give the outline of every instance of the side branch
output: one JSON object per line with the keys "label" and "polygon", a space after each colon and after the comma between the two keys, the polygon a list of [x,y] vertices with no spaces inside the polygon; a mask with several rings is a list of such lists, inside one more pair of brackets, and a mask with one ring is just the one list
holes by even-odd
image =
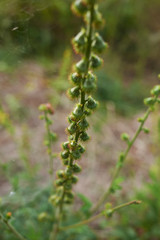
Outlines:
{"label": "side branch", "polygon": [[20,240],[28,240],[22,236],[12,225],[13,224],[10,224],[8,220],[0,213],[0,220],[7,226],[9,230],[11,230],[12,233]]}
{"label": "side branch", "polygon": [[[107,191],[104,194],[100,199],[93,209],[92,208],[92,213],[96,212],[98,209],[106,200],[112,192],[112,191],[115,181],[117,178],[122,167],[124,162],[126,159],[131,148],[139,135],[143,129],[145,123],[148,118],[149,114],[154,110],[150,107],[149,107],[144,116],[140,121],[140,125],[136,132],[131,141],[128,142],[128,145],[126,149],[123,154],[121,161],[121,163],[116,166],[112,179]],[[158,96],[157,96],[155,97],[154,98],[154,103],[156,103]],[[118,162],[116,163],[119,163],[119,159]]]}
{"label": "side branch", "polygon": [[83,225],[88,224],[99,218],[103,216],[110,217],[113,213],[122,208],[132,205],[136,205],[141,203],[141,201],[135,200],[128,202],[117,206],[113,208],[111,208],[107,210],[105,210],[98,214],[88,219],[84,220],[80,222],[69,226],[61,227],[60,230],[64,231],[69,229],[79,227]]}

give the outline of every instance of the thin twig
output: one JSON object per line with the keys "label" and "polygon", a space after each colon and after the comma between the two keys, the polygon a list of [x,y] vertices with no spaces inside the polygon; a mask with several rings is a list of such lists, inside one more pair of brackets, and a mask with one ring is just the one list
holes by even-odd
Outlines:
{"label": "thin twig", "polygon": [[8,228],[9,229],[10,229],[15,236],[20,240],[28,240],[20,234],[12,225],[13,224],[9,223],[9,222],[0,212],[0,219]]}

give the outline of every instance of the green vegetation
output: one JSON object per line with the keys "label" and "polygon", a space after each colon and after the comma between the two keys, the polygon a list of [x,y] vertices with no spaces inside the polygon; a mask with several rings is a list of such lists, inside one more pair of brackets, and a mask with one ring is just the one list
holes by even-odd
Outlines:
{"label": "green vegetation", "polygon": [[[0,200],[0,240],[62,240],[67,239],[72,240],[129,240],[159,240],[160,236],[159,223],[160,205],[159,162],[160,120],[157,119],[160,100],[160,86],[148,81],[158,73],[159,63],[157,54],[160,40],[157,23],[160,4],[158,0],[153,0],[151,12],[149,1],[130,0],[126,1],[110,0],[106,1],[92,0],[64,0],[45,2],[32,0],[26,1],[15,0],[9,4],[10,0],[0,2],[0,26],[1,30],[0,39],[1,43],[0,50],[0,77],[2,81],[2,87],[0,103],[0,129],[2,133],[0,139],[4,148],[0,155],[0,185],[2,182],[2,192]],[[137,169],[133,167],[139,161],[130,157],[131,148],[136,153],[135,141],[144,149],[149,131],[147,120],[152,114],[152,138],[153,144],[147,143],[148,152],[141,153],[142,164],[137,166],[146,176],[142,176],[141,189],[131,186],[131,180],[136,174]],[[76,186],[84,188],[84,192],[92,192],[86,178],[92,171],[96,160],[99,164],[92,179],[95,184],[100,183],[100,190],[96,189],[97,200],[88,197],[77,191]],[[137,125],[131,136],[127,133],[121,133],[122,149],[118,140],[121,124],[130,120],[130,116],[134,117],[140,111],[144,111],[138,119]],[[72,111],[67,118],[69,125],[66,129],[68,139],[62,143],[60,155],[56,153],[60,141],[64,141],[62,123],[68,109]],[[156,159],[149,169],[144,169],[144,158],[148,159],[147,153],[152,154],[152,158]],[[114,123],[117,117],[118,127],[113,126],[109,133],[103,131],[109,118]],[[84,159],[80,162],[82,156],[87,149],[87,157],[91,161],[87,165]],[[103,62],[99,55],[107,48],[107,52],[103,54],[104,63],[103,70],[99,69]],[[101,152],[96,150],[100,145],[104,148],[112,148]],[[38,142],[44,134],[44,148]],[[110,163],[119,151],[117,163]],[[71,37],[74,53],[68,47]],[[43,121],[38,121],[38,106]],[[80,18],[75,18],[70,14],[72,10]],[[106,169],[106,179],[101,174],[102,170]],[[43,155],[44,150],[48,153],[48,158]],[[146,97],[152,85],[150,96]],[[57,157],[61,157],[61,167]],[[93,134],[93,140],[87,142]],[[106,145],[105,140],[112,142]],[[70,99],[66,98],[65,91]],[[71,67],[73,61],[77,62]],[[94,126],[89,130],[90,125]],[[97,143],[94,138],[98,138]],[[69,74],[69,83],[67,80]],[[103,40],[107,39],[108,43]]]}

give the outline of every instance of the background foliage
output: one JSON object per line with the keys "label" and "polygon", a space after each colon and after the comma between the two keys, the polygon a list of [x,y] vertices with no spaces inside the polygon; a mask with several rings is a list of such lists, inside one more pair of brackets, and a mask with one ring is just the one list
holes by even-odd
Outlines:
{"label": "background foliage", "polygon": [[[0,0],[0,77],[6,82],[1,89],[0,106],[0,118],[1,132],[8,131],[18,146],[20,165],[12,161],[3,163],[3,155],[0,155],[0,167],[1,183],[8,181],[14,196],[2,196],[0,208],[5,213],[9,210],[15,213],[11,220],[15,227],[34,240],[40,240],[45,238],[48,231],[51,227],[50,222],[39,222],[37,218],[42,211],[50,212],[51,208],[48,202],[50,187],[39,188],[39,178],[38,173],[40,163],[33,167],[30,161],[30,155],[32,150],[30,133],[24,123],[29,122],[32,111],[30,105],[26,107],[28,100],[24,100],[20,94],[15,91],[17,80],[14,74],[17,68],[23,78],[27,71],[23,71],[23,64],[27,62],[36,62],[44,71],[44,80],[41,92],[36,92],[35,96],[43,92],[44,88],[51,89],[47,96],[54,105],[59,107],[59,111],[63,111],[62,99],[69,84],[66,80],[70,71],[70,66],[76,56],[70,50],[70,40],[79,30],[82,23],[80,19],[73,17],[70,8],[71,0],[46,1],[26,0]],[[97,131],[97,137],[103,126],[104,120],[108,111],[106,107],[113,103],[117,114],[123,115],[123,120],[143,109],[143,99],[153,85],[160,68],[159,54],[160,50],[160,0],[103,0],[100,5],[101,10],[105,19],[105,25],[101,32],[104,38],[109,44],[109,50],[105,53],[103,70],[97,71],[98,81],[97,97],[101,103],[98,113],[96,122],[94,126]],[[146,183],[141,186],[140,190],[136,190],[133,196],[144,201],[137,214],[132,208],[114,217],[110,223],[103,220],[96,225],[98,233],[85,226],[62,234],[58,239],[95,240],[106,240],[106,235],[111,240],[160,240],[159,224],[160,206],[160,167],[158,159],[151,168]],[[71,224],[86,216],[91,203],[83,195],[79,196],[76,202],[83,204],[79,211],[73,210],[65,221],[66,224]],[[7,229],[0,225],[0,239],[5,240],[14,240],[14,236],[9,233]],[[19,125],[21,135],[17,143],[13,135]],[[25,85],[23,80],[21,88],[31,89],[33,85]],[[126,198],[131,195],[126,193],[122,196],[118,195],[119,199]],[[7,83],[14,90],[5,91]],[[159,157],[159,152],[155,154],[155,150],[151,148],[151,152]],[[32,121],[33,128],[39,123]],[[159,137],[156,137],[156,144],[159,144]],[[4,80],[8,75],[9,81]],[[155,138],[155,132],[151,137]],[[111,201],[116,202],[115,197]],[[34,99],[36,103],[40,100]]]}

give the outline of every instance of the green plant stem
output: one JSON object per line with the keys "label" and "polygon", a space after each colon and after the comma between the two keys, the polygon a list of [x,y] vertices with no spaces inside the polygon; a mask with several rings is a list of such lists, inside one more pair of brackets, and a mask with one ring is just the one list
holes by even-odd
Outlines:
{"label": "green plant stem", "polygon": [[[93,213],[97,211],[100,206],[104,203],[109,196],[111,194],[114,183],[119,174],[120,171],[122,167],[122,165],[118,165],[115,169],[112,179],[107,191],[104,194],[100,199],[98,202],[93,208],[91,212]],[[140,125],[131,141],[129,141],[128,145],[125,151],[124,152],[123,162],[125,161],[131,148],[139,135],[143,129],[143,127],[149,115],[152,111],[151,107],[150,109],[149,107],[145,114]],[[155,98],[155,102],[157,99],[158,98]]]}
{"label": "green plant stem", "polygon": [[28,240],[22,236],[12,225],[13,224],[10,224],[8,220],[4,218],[4,217],[0,212],[0,219],[8,228],[9,229],[10,229],[15,236],[19,239],[22,240]]}
{"label": "green plant stem", "polygon": [[49,162],[49,172],[52,177],[53,173],[53,161],[52,146],[52,140],[50,134],[51,133],[50,130],[49,126],[47,122],[47,114],[48,113],[44,112],[44,116],[46,124],[47,135],[48,143],[48,148]]}
{"label": "green plant stem", "polygon": [[[85,224],[90,224],[88,223],[92,222],[97,219],[105,215],[106,215],[104,210],[103,212],[102,210],[102,212],[88,219],[84,220],[80,222],[69,226],[59,228],[63,231],[66,230],[73,228],[79,227]],[[122,208],[126,207],[130,205],[136,204],[140,204],[142,202],[140,201],[135,200],[122,204],[110,209],[112,213]]]}
{"label": "green plant stem", "polygon": [[61,204],[59,205],[57,217],[55,226],[53,226],[53,231],[51,232],[49,240],[56,240],[58,234],[60,230],[59,226],[60,224],[63,212],[63,202],[65,194],[64,189],[63,190],[63,194]]}
{"label": "green plant stem", "polygon": [[[89,70],[90,60],[91,54],[92,36],[93,30],[92,26],[94,14],[94,2],[92,2],[90,6],[90,17],[88,27],[87,48],[86,46],[85,60],[87,61],[87,67],[86,71],[84,75],[84,79],[87,74]],[[60,230],[59,226],[60,224],[61,218],[63,207],[63,200],[65,196],[65,191],[63,194],[63,198],[61,204],[59,208],[59,211],[57,219],[57,223],[55,227],[54,228],[53,233],[51,233],[51,235],[50,240],[56,240],[57,235]],[[81,105],[82,103],[82,109],[84,109],[85,101],[85,93],[81,88],[80,101]],[[77,131],[75,135],[75,142],[78,144],[80,132]],[[69,165],[72,166],[73,162],[73,160],[70,156]]]}

